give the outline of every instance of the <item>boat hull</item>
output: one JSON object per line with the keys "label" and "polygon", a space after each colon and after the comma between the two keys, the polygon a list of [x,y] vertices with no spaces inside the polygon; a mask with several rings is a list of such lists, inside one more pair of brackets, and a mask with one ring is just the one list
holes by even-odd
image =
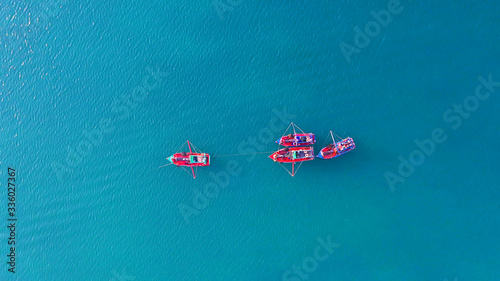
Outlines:
{"label": "boat hull", "polygon": [[177,153],[167,158],[170,162],[178,166],[198,167],[201,166],[209,166],[210,164],[210,155],[205,153],[193,153],[190,152],[186,153]]}
{"label": "boat hull", "polygon": [[315,135],[311,133],[307,133],[303,134],[292,134],[285,136],[282,137],[275,142],[279,144],[281,144],[280,145],[289,147],[294,146],[307,146],[312,145],[316,142],[315,137]]}
{"label": "boat hull", "polygon": [[276,162],[283,163],[293,163],[314,160],[314,151],[313,147],[293,147],[288,149],[287,148],[281,149],[268,156],[269,158]]}
{"label": "boat hull", "polygon": [[346,153],[354,149],[355,149],[355,144],[352,138],[349,137],[323,148],[317,156],[318,158],[325,159],[331,159],[337,157]]}

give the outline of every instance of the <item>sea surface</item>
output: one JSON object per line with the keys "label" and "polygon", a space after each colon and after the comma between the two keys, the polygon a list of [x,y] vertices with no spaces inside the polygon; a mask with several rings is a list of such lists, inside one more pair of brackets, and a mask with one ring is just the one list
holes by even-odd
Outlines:
{"label": "sea surface", "polygon": [[[500,280],[499,128],[500,60],[500,5],[498,1],[391,1],[387,0],[321,1],[154,1],[55,1],[6,1],[1,3],[0,52],[0,226],[0,280],[34,281],[126,280],[311,281],[384,280],[427,281]],[[279,147],[275,142],[293,120],[303,131],[316,133],[315,151],[331,140],[329,130],[343,137],[353,137],[357,149],[330,161],[318,159],[302,164],[294,178],[266,156]],[[159,167],[187,140],[212,156],[210,166],[198,169],[196,178],[174,166]],[[9,272],[8,184],[8,167],[15,169],[15,273]]]}

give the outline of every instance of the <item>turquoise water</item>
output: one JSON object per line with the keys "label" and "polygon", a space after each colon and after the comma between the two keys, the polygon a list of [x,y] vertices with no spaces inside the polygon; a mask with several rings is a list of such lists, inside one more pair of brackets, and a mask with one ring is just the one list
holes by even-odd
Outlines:
{"label": "turquoise water", "polygon": [[[481,76],[500,82],[498,2],[443,1],[428,3],[402,0],[399,6],[390,4],[393,18],[347,61],[340,46],[344,43],[355,47],[355,25],[362,29],[374,19],[370,12],[388,9],[389,1],[254,2],[242,0],[213,3],[209,1],[116,1],[101,3],[58,1],[48,4],[21,1],[2,5],[0,113],[1,117],[0,198],[4,223],[7,218],[7,167],[17,169],[16,274],[7,271],[7,229],[0,231],[1,280],[339,280],[500,280],[498,164],[498,87],[480,88],[481,99],[473,98]],[[317,160],[304,164],[293,178],[264,154],[212,158],[212,166],[198,170],[196,181],[181,169],[170,166],[158,169],[188,139],[211,156],[274,151],[276,140],[291,120],[317,136],[316,151],[328,140],[330,131],[355,140],[357,149],[331,161]],[[426,156],[414,142],[432,138],[434,129],[442,132]],[[412,162],[413,172],[398,173],[399,157]],[[466,102],[475,109],[455,114],[453,105]],[[196,195],[208,188],[210,198]]]}

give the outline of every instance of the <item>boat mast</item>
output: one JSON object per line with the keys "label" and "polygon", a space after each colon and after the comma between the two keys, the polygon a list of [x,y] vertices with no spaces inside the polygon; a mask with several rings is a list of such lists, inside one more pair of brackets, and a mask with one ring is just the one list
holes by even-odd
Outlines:
{"label": "boat mast", "polygon": [[297,143],[296,136],[295,124],[293,122],[291,123],[293,130],[294,134],[293,135],[293,142],[296,146]]}
{"label": "boat mast", "polygon": [[[196,178],[195,173],[193,167],[194,166],[190,166],[192,171],[193,177],[195,180]],[[189,140],[187,141],[190,153],[192,153],[192,152]]]}
{"label": "boat mast", "polygon": [[330,131],[331,136],[333,141],[334,146],[336,146],[336,143],[334,139],[332,131]]}

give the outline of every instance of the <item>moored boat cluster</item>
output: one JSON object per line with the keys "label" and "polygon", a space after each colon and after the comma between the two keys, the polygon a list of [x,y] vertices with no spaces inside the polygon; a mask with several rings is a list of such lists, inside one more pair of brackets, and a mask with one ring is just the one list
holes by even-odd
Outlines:
{"label": "moored boat cluster", "polygon": [[[280,149],[269,156],[273,161],[281,163],[292,163],[292,170],[291,172],[287,170],[291,176],[294,176],[296,172],[295,167],[295,163],[301,163],[307,161],[314,160],[314,149],[312,146],[316,141],[314,133],[306,133],[292,122],[285,132],[285,133],[281,138],[276,141],[279,145],[284,146],[284,148]],[[355,144],[352,138],[349,137],[336,142],[331,131],[330,132],[333,143],[329,144],[325,147],[321,149],[317,157],[324,159],[331,159],[339,156],[355,148]],[[285,135],[291,126],[293,130],[293,133]],[[297,132],[298,129],[301,132]]]}

